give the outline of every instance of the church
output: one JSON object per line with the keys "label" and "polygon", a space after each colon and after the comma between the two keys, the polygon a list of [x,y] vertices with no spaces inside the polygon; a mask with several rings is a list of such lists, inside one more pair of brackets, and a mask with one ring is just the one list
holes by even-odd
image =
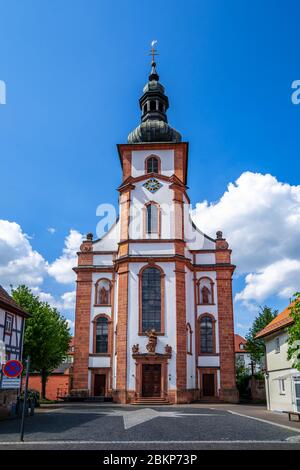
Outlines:
{"label": "church", "polygon": [[239,398],[236,387],[232,289],[232,277],[235,267],[231,262],[231,250],[220,230],[214,239],[201,232],[191,220],[189,197],[187,193],[188,167],[188,143],[183,141],[180,133],[169,125],[167,115],[169,100],[160,82],[153,52],[150,76],[140,99],[141,122],[128,136],[127,143],[117,145],[122,173],[122,181],[119,187],[119,218],[101,239],[94,240],[90,232],[83,241],[78,254],[78,265],[74,269],[77,275],[73,380],[71,394],[75,397],[108,397],[118,403],[147,404],[189,403],[196,400],[236,402]]}

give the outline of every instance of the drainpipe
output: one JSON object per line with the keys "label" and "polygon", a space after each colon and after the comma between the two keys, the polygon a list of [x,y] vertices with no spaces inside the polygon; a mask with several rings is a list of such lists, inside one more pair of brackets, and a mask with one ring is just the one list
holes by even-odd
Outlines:
{"label": "drainpipe", "polygon": [[266,345],[264,341],[265,357],[265,376],[267,384],[267,409],[269,410],[271,409],[270,402],[270,396],[269,379],[269,374],[268,367],[267,356]]}

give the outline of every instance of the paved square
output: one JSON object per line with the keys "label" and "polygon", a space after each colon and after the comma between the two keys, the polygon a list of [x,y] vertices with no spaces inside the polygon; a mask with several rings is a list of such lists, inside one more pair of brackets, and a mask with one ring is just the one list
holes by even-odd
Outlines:
{"label": "paved square", "polygon": [[25,420],[25,443],[18,443],[20,420],[0,421],[0,449],[105,449],[109,450],[118,449],[177,449],[256,448],[277,448],[300,449],[300,426],[290,427],[288,421],[284,424],[274,423],[251,417],[241,416],[244,407],[238,408],[238,412],[224,406],[187,406],[147,407],[122,406],[90,404],[63,405],[56,408],[38,410],[35,416]]}

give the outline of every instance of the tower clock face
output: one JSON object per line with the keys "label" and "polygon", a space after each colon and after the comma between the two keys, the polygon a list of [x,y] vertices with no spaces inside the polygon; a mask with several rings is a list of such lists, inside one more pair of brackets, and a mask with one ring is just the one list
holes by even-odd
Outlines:
{"label": "tower clock face", "polygon": [[142,185],[146,188],[146,189],[152,193],[154,193],[159,189],[163,186],[162,185],[157,179],[153,178],[152,178],[148,180]]}

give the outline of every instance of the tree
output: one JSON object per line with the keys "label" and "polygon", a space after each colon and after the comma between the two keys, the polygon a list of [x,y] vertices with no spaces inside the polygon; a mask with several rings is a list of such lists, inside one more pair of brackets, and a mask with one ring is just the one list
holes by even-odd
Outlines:
{"label": "tree", "polygon": [[298,292],[294,295],[294,299],[290,308],[290,315],[294,321],[292,325],[288,329],[289,336],[288,343],[288,359],[292,359],[293,363],[292,362],[293,367],[294,367],[300,371],[300,292]]}
{"label": "tree", "polygon": [[17,288],[12,290],[12,296],[17,303],[32,315],[25,321],[24,350],[24,356],[30,355],[30,370],[33,372],[40,372],[42,383],[42,398],[46,398],[46,385],[48,377],[55,368],[59,366],[67,354],[71,337],[68,325],[66,319],[60,315],[57,309],[52,307],[46,302],[42,302],[39,297],[34,295],[30,289],[23,284]]}
{"label": "tree", "polygon": [[272,321],[278,314],[278,310],[273,310],[269,307],[265,305],[264,307],[260,306],[260,311],[258,315],[255,319],[251,328],[246,336],[247,343],[246,344],[246,348],[250,355],[252,361],[257,364],[260,363],[265,354],[265,350],[264,341],[261,339],[255,339],[256,335]]}

